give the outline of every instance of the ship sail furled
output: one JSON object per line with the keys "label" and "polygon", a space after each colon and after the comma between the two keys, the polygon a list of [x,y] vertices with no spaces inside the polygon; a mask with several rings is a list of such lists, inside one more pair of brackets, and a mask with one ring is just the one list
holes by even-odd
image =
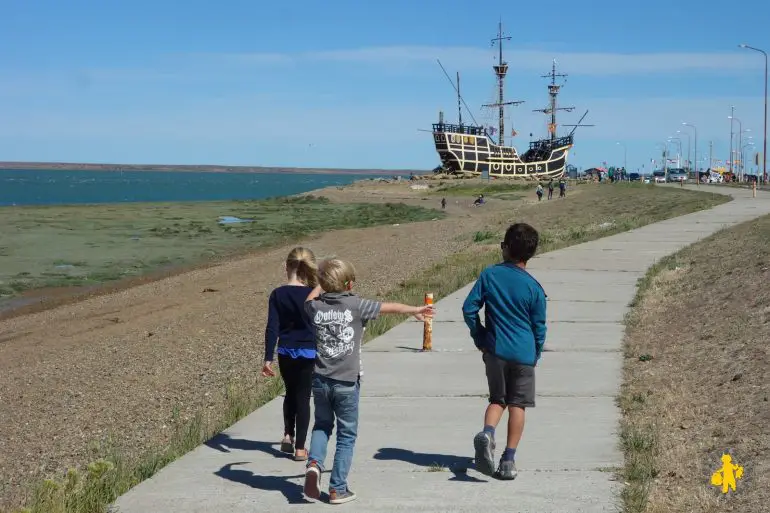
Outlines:
{"label": "ship sail furled", "polygon": [[[556,74],[555,61],[552,72],[548,77],[552,79],[549,85],[550,103],[549,108],[540,110],[550,116],[549,136],[545,139],[530,142],[528,151],[520,155],[514,146],[505,146],[504,107],[511,105],[519,105],[522,101],[508,102],[504,101],[504,80],[508,70],[508,64],[503,60],[502,41],[511,39],[503,35],[501,23],[497,38],[493,39],[493,43],[498,45],[498,61],[493,67],[498,83],[498,97],[496,103],[484,105],[486,107],[497,107],[499,111],[499,126],[496,133],[489,127],[473,125],[444,123],[443,119],[433,125],[433,134],[435,146],[442,163],[442,167],[452,173],[479,175],[488,172],[490,176],[512,178],[559,178],[564,175],[569,151],[573,145],[573,133],[563,137],[557,137],[556,111],[561,110],[571,111],[573,107],[557,108],[556,99],[560,87],[555,82],[556,77],[563,76]],[[497,144],[492,138],[493,134],[499,136]]]}

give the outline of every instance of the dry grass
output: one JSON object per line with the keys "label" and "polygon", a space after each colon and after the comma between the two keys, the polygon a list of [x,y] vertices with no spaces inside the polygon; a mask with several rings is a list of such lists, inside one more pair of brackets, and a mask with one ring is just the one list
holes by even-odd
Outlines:
{"label": "dry grass", "polygon": [[[622,437],[626,456],[624,502],[626,512],[677,512],[768,511],[770,496],[770,353],[767,343],[770,338],[770,216],[719,233],[662,261],[647,275],[628,320],[625,350],[624,383],[619,401],[624,415]],[[711,474],[719,468],[722,452],[728,452],[745,470],[745,477],[738,481],[737,492],[725,496],[709,483]]]}
{"label": "dry grass", "polygon": [[[3,321],[0,328],[0,390],[17,390],[0,400],[0,460],[1,486],[12,498],[11,506],[23,501],[35,512],[101,512],[116,496],[277,394],[281,382],[255,379],[261,363],[260,334],[264,324],[267,293],[282,280],[280,266],[289,246],[242,259],[47,311]],[[355,262],[360,280],[355,287],[362,295],[412,303],[420,303],[425,291],[432,291],[439,298],[470,282],[484,266],[499,259],[497,244],[493,242],[511,221],[528,221],[542,231],[544,252],[721,203],[726,198],[681,190],[634,186],[586,186],[564,200],[536,203],[499,200],[476,210],[453,203],[448,219],[407,225],[341,231],[302,241],[322,256],[334,253]],[[62,476],[69,466],[80,468],[103,459],[82,474],[77,487],[64,480],[42,482],[30,496],[26,487],[47,476]],[[370,325],[369,338],[385,332],[399,320],[390,315]],[[423,198],[400,188],[397,192],[420,204]],[[475,243],[476,233],[490,232]]]}

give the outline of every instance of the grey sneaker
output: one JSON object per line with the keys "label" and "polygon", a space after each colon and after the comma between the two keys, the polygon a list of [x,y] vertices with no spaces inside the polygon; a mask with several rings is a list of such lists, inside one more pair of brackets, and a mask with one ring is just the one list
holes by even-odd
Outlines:
{"label": "grey sneaker", "polygon": [[475,463],[477,470],[483,474],[490,476],[494,475],[494,458],[495,442],[493,438],[489,433],[482,431],[477,434],[474,438],[473,441],[475,452]]}
{"label": "grey sneaker", "polygon": [[517,476],[517,469],[514,460],[503,460],[501,459],[497,470],[495,473],[495,477],[502,480],[514,480]]}
{"label": "grey sneaker", "polygon": [[320,496],[320,486],[321,470],[315,462],[311,462],[307,467],[305,477],[305,481],[303,489],[304,494],[309,498],[318,500]]}
{"label": "grey sneaker", "polygon": [[330,490],[329,495],[330,498],[329,501],[330,504],[342,504],[353,501],[357,499],[356,493],[349,489],[348,489],[343,492],[339,492],[335,490]]}

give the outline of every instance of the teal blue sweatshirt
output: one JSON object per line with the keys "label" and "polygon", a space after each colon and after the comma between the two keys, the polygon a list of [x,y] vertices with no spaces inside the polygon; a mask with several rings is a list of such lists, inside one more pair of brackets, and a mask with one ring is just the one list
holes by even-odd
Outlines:
{"label": "teal blue sweatshirt", "polygon": [[[546,337],[546,295],[541,285],[525,270],[511,263],[506,262],[490,266],[483,270],[463,305],[464,318],[474,342],[477,347],[488,351],[502,359],[526,365],[535,365],[540,357]],[[485,323],[481,323],[479,312],[485,306]]]}

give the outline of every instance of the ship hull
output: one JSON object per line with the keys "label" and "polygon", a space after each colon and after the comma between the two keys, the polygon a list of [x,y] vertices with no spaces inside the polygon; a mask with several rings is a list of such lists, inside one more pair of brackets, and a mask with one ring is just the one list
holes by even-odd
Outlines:
{"label": "ship hull", "polygon": [[514,147],[495,145],[486,134],[470,133],[462,133],[441,130],[439,125],[433,132],[435,146],[444,168],[453,173],[472,175],[481,175],[488,172],[491,177],[526,179],[560,178],[564,175],[567,163],[567,158],[572,145],[572,137],[559,139],[555,141],[545,140],[532,143],[529,151],[520,156]]}

